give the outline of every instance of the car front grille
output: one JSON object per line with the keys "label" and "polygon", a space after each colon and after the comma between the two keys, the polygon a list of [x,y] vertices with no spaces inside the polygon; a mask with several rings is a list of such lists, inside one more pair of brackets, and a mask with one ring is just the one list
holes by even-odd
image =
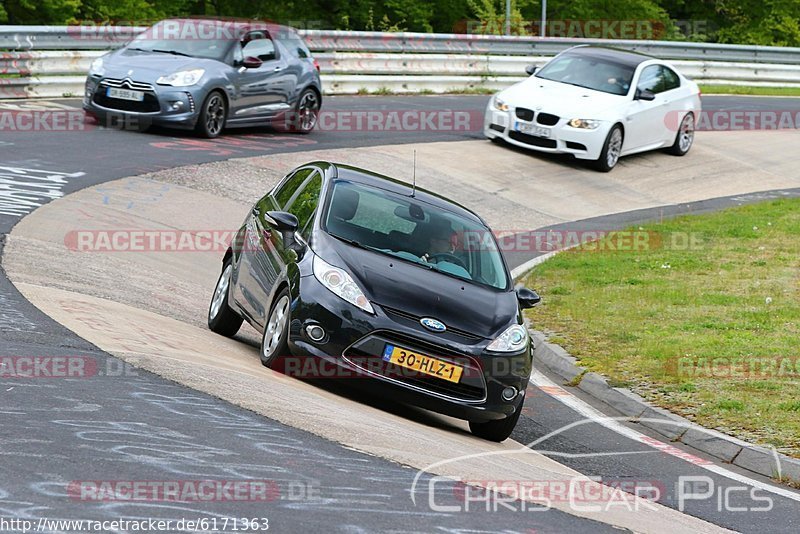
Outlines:
{"label": "car front grille", "polygon": [[534,115],[534,111],[526,108],[516,108],[515,113],[516,117],[522,120],[529,121],[533,121]]}
{"label": "car front grille", "polygon": [[[155,93],[154,87],[148,83],[136,82],[126,78],[122,80],[109,78],[105,78],[99,83],[98,87],[93,96],[93,102],[105,108],[123,111],[141,113],[154,113],[160,111],[160,105]],[[106,91],[108,87],[135,90],[144,92],[144,97],[143,101],[132,101],[108,97]]]}
{"label": "car front grille", "polygon": [[534,146],[538,146],[538,147],[555,149],[557,146],[556,140],[534,136],[510,130],[509,135],[510,138],[523,143]]}
{"label": "car front grille", "polygon": [[[381,305],[381,306],[386,313],[395,318],[400,317],[412,321],[417,327],[422,317],[405,311]],[[484,338],[480,336],[467,331],[454,328],[448,325],[446,332],[462,337],[471,342],[474,342]]]}
{"label": "car front grille", "polygon": [[561,117],[555,115],[543,112],[539,112],[536,118],[536,122],[543,125],[549,126],[553,126],[557,124]]}
{"label": "car front grille", "polygon": [[[394,332],[378,331],[363,338],[344,351],[343,358],[353,365],[371,374],[378,375],[388,380],[416,389],[448,397],[457,400],[477,402],[486,399],[486,388],[482,370],[479,364],[471,358],[463,355],[457,355],[445,349]],[[463,374],[458,384],[441,378],[410,370],[385,361],[381,357],[386,344],[390,344],[401,347],[463,367]]]}

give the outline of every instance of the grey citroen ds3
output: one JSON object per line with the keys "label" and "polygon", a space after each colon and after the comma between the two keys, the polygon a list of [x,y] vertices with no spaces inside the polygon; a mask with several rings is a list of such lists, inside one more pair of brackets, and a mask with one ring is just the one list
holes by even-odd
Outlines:
{"label": "grey citroen ds3", "polygon": [[140,128],[152,125],[195,130],[204,137],[215,138],[225,127],[274,125],[300,133],[310,133],[316,126],[322,94],[318,64],[297,32],[292,28],[264,22],[197,19],[168,19],[156,24],[137,36],[125,46],[94,60],[86,80],[83,109],[102,122],[136,123]]}

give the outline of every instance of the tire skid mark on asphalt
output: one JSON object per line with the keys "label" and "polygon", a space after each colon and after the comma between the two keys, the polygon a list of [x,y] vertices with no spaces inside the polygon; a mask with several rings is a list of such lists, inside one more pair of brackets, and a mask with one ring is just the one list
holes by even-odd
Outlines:
{"label": "tire skid mark on asphalt", "polygon": [[619,421],[626,421],[630,419],[624,417],[616,418],[609,417],[560,386],[538,371],[534,371],[531,376],[531,383],[541,390],[555,398],[580,415],[585,416],[589,420],[636,442],[646,445],[664,453],[692,464],[716,474],[761,490],[769,492],[800,503],[800,494],[787,489],[762,482],[729,470],[708,460],[695,456],[669,444],[641,433],[624,425]]}

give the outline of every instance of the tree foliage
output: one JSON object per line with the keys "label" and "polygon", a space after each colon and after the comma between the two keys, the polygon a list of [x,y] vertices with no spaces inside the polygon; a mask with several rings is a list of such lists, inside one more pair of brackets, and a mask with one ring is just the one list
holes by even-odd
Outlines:
{"label": "tree foliage", "polygon": [[[503,33],[505,25],[505,0],[286,0],[279,2],[272,0],[0,0],[0,23],[19,24],[63,24],[79,22],[145,24],[167,17],[197,15],[251,18],[276,21],[301,28],[462,33],[466,32]],[[548,29],[581,28],[591,22],[648,21],[655,29],[649,37],[730,43],[800,46],[800,0],[549,0],[547,4]],[[542,0],[512,0],[511,32],[518,35],[538,34]]]}

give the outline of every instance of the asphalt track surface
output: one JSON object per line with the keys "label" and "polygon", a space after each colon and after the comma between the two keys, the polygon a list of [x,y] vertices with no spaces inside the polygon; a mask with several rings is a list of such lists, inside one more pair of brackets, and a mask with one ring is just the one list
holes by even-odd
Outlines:
{"label": "asphalt track surface", "polygon": [[[160,517],[269,517],[272,528],[278,531],[306,530],[317,527],[335,531],[484,531],[599,532],[610,527],[553,510],[521,513],[505,510],[444,513],[413,505],[409,493],[415,470],[354,451],[139,370],[134,376],[99,376],[94,379],[24,380],[0,379],[2,434],[0,438],[0,517],[101,519]],[[85,131],[3,133],[0,139],[0,166],[56,171],[69,175],[60,191],[64,194],[114,179],[167,168],[245,156],[316,149],[480,139],[480,132],[417,132],[321,131],[305,138],[260,130],[234,130],[216,142],[201,141],[188,134],[162,131],[147,133],[91,128]],[[655,481],[667,489],[660,502],[677,509],[676,483],[679,476],[709,476],[714,482],[716,496],[743,485],[590,423],[557,434],[536,448],[579,472],[612,482],[622,480]],[[85,502],[65,495],[71,480],[207,480],[252,478],[272,481],[280,490],[280,498],[268,503],[219,502],[196,504]],[[101,369],[120,369],[119,363],[48,318],[24,300],[4,276],[0,278],[0,340],[3,355],[25,356],[86,355],[96,358]],[[773,505],[769,511],[726,511],[717,498],[688,502],[685,512],[723,527],[744,532],[796,532],[800,527],[800,503],[770,493]],[[341,97],[326,101],[326,110],[467,110],[480,115],[487,97]],[[526,409],[512,438],[526,444],[584,418],[551,395],[540,390],[526,399]],[[727,97],[704,97],[704,109],[800,109],[798,100]],[[665,208],[667,214],[712,209],[765,198],[759,194]],[[603,218],[599,223],[606,229],[656,217],[656,211],[642,210]],[[749,493],[733,490],[730,503],[745,508],[762,507]],[[289,487],[310,488],[322,497],[289,499]],[[7,234],[20,217],[0,215],[0,234]],[[440,485],[443,502],[453,498],[454,486]],[[768,484],[763,478],[726,465],[732,471]],[[508,258],[513,266],[529,258]]]}

